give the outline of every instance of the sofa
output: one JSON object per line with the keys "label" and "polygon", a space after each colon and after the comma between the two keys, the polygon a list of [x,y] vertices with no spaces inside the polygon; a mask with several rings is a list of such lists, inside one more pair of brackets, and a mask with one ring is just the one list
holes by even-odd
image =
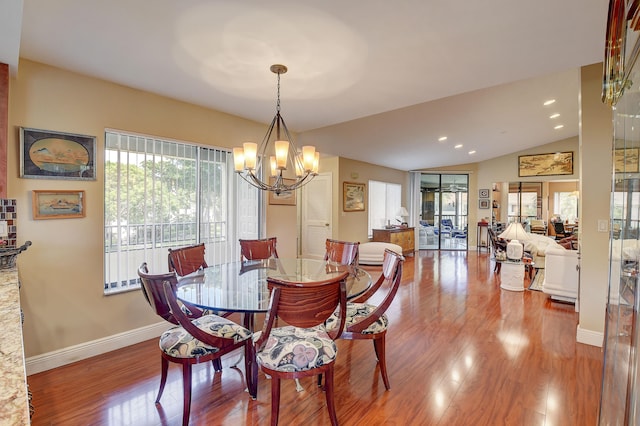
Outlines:
{"label": "sofa", "polygon": [[530,253],[537,268],[542,268],[545,264],[545,258],[546,254],[549,249],[564,249],[555,239],[544,235],[529,233],[529,239],[523,242],[524,244],[524,250]]}

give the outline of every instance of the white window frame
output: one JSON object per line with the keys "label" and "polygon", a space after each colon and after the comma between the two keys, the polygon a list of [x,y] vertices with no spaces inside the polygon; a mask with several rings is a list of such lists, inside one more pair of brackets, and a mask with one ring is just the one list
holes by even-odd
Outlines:
{"label": "white window frame", "polygon": [[110,129],[105,129],[105,155],[104,280],[104,294],[113,294],[140,288],[137,270],[141,262],[146,262],[153,273],[168,272],[167,249],[204,242],[206,249],[206,259],[209,266],[239,259],[238,238],[258,238],[264,228],[264,216],[263,197],[260,191],[242,180],[234,172],[231,150],[217,148]]}
{"label": "white window frame", "polygon": [[401,206],[402,188],[401,184],[369,180],[368,183],[369,188],[368,193],[368,236],[371,238],[373,234],[372,230],[383,228],[388,224],[397,225],[401,224],[402,218],[396,215]]}

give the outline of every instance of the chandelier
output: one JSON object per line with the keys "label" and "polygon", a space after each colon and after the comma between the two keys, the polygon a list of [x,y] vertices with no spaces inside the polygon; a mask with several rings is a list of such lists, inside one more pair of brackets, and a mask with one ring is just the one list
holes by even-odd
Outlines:
{"label": "chandelier", "polygon": [[[276,194],[297,189],[307,183],[318,174],[319,155],[314,146],[303,146],[299,152],[280,113],[280,75],[287,72],[287,66],[276,64],[270,67],[271,71],[277,75],[277,94],[276,113],[270,125],[264,138],[259,146],[253,142],[245,142],[242,147],[233,148],[234,169],[243,179],[253,186],[262,190],[275,192]],[[260,179],[265,174],[262,169],[267,159],[270,165],[270,172],[266,182]],[[288,170],[287,174],[283,173]]]}

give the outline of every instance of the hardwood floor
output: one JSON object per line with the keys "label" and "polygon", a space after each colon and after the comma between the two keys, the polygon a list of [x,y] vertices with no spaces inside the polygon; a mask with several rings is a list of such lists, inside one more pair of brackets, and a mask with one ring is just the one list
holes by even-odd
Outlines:
{"label": "hardwood floor", "polygon": [[[551,302],[545,294],[535,291],[511,292],[499,289],[499,280],[487,253],[422,251],[406,258],[402,286],[388,312],[390,324],[387,336],[387,363],[392,389],[386,392],[377,367],[372,344],[365,341],[340,341],[335,373],[337,417],[341,425],[595,425],[597,421],[603,356],[602,349],[574,342],[578,317],[573,305]],[[159,406],[154,404],[160,378],[160,358],[157,338],[124,349],[28,377],[35,410],[32,425],[180,425],[182,410],[182,382],[179,368],[171,364],[167,386]],[[216,374],[210,364],[194,366],[191,425],[261,425],[270,423],[270,382],[260,373],[258,400],[252,401],[244,390],[243,371],[228,367],[240,357],[233,354],[223,361],[224,371]],[[281,399],[280,424],[324,425],[329,423],[323,392],[314,385],[315,379],[302,380],[305,391],[298,393],[292,380],[283,382]]]}

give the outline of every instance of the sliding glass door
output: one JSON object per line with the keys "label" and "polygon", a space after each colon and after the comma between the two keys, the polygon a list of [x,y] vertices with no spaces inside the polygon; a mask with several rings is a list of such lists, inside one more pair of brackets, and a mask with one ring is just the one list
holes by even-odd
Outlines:
{"label": "sliding glass door", "polygon": [[467,250],[468,210],[468,175],[462,174],[425,174],[421,175],[421,219],[418,226],[419,234],[419,249],[438,249]]}

